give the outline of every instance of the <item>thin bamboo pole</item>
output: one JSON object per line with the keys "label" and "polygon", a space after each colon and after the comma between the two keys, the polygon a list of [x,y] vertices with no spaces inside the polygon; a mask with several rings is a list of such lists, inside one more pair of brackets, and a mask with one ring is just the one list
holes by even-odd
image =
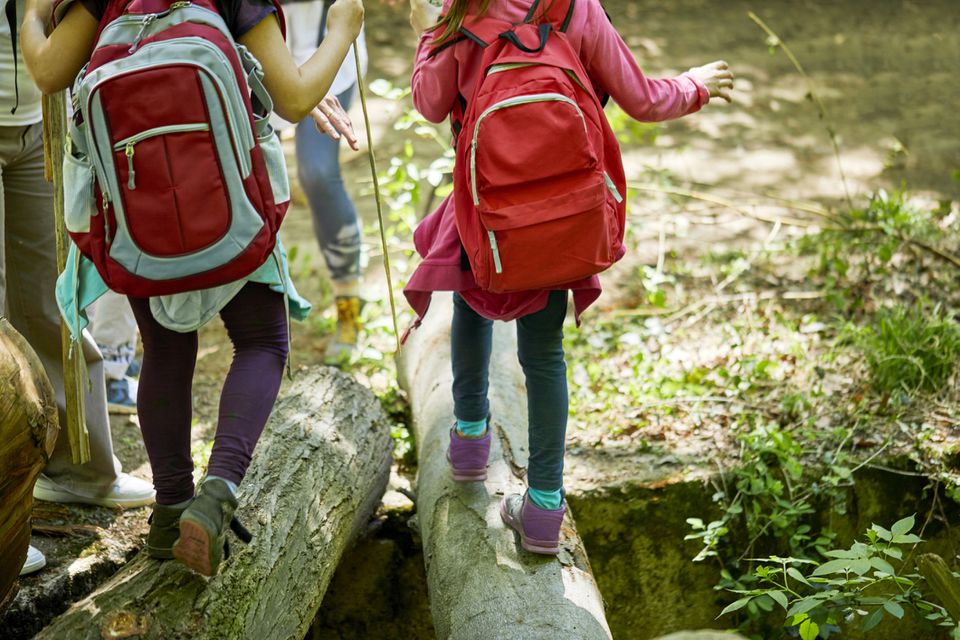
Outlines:
{"label": "thin bamboo pole", "polygon": [[[63,161],[68,127],[65,92],[61,91],[55,94],[43,96],[43,109],[45,168],[46,179],[54,184],[54,210],[55,214],[57,267],[60,274],[65,270],[69,244],[64,221]],[[61,338],[67,421],[66,426],[74,464],[82,464],[90,460],[89,436],[84,417],[84,389],[87,376],[81,342],[72,343],[69,329],[61,318]]]}
{"label": "thin bamboo pole", "polygon": [[396,350],[399,354],[401,347],[392,281],[388,246],[385,231],[382,207],[382,202],[375,156],[371,125],[367,108],[361,62],[357,42],[352,45],[357,75],[358,86],[363,114],[368,145],[368,155],[371,168],[378,218],[381,241],[383,249],[383,260],[396,344]]}

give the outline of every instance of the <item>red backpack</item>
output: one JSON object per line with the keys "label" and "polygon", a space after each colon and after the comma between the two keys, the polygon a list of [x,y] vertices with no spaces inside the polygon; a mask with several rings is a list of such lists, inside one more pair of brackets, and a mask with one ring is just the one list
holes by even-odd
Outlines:
{"label": "red backpack", "polygon": [[88,65],[80,72],[73,89],[74,119],[64,170],[67,229],[80,252],[92,260],[109,288],[138,297],[166,295],[228,283],[249,275],[270,257],[289,202],[289,188],[281,146],[267,120],[273,104],[263,85],[261,66],[245,48],[236,44],[214,1],[110,0]]}
{"label": "red backpack", "polygon": [[603,271],[622,257],[625,216],[625,181],[619,146],[588,75],[565,33],[574,9],[574,0],[553,0],[540,16],[536,0],[524,23],[517,25],[485,17],[467,17],[459,32],[483,48],[482,76],[464,108],[459,104],[452,117],[456,148],[454,192],[457,229],[479,288],[497,293],[558,287]]}

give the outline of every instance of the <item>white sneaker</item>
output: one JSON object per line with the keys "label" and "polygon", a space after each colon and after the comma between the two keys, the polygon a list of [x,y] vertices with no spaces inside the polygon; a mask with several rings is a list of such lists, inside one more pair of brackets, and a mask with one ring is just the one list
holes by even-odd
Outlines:
{"label": "white sneaker", "polygon": [[150,483],[122,472],[108,489],[97,493],[81,493],[76,490],[67,488],[55,482],[43,474],[38,476],[33,493],[34,499],[63,503],[76,503],[112,507],[132,508],[152,504],[155,500],[155,491]]}
{"label": "white sneaker", "polygon": [[36,572],[46,566],[46,560],[44,554],[34,546],[30,545],[28,549],[28,552],[26,560],[19,574],[21,576],[28,575]]}

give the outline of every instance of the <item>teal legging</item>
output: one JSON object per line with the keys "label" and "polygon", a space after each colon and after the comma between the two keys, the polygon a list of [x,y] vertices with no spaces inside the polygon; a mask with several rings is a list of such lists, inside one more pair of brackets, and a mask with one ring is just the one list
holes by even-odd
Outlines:
{"label": "teal legging", "polygon": [[[565,435],[568,416],[568,395],[563,343],[563,324],[567,309],[567,291],[552,291],[545,309],[517,320],[518,357],[525,376],[528,402],[529,459],[528,482],[530,487],[542,491],[555,491],[562,488]],[[484,420],[489,413],[488,389],[493,322],[477,314],[458,293],[454,293],[454,311],[451,334],[454,410],[457,419],[471,422]]]}

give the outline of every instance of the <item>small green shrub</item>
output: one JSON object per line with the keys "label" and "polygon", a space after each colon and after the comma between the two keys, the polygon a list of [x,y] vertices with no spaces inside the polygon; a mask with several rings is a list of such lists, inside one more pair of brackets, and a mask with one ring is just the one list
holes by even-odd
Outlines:
{"label": "small green shrub", "polygon": [[795,629],[802,640],[828,638],[858,619],[864,632],[871,630],[888,615],[899,620],[904,616],[906,608],[913,608],[932,623],[952,628],[956,625],[943,607],[927,600],[920,588],[921,578],[917,573],[904,573],[908,567],[895,568],[893,563],[903,564],[903,548],[921,543],[921,538],[911,532],[915,525],[914,515],[897,521],[889,530],[875,524],[866,532],[867,542],[856,542],[848,549],[825,550],[824,555],[830,559],[822,563],[809,560],[774,556],[762,559],[752,575],[761,588],[734,591],[743,597],[723,609],[721,616],[747,607],[759,598],[771,600],[782,607],[786,614],[785,627]]}

